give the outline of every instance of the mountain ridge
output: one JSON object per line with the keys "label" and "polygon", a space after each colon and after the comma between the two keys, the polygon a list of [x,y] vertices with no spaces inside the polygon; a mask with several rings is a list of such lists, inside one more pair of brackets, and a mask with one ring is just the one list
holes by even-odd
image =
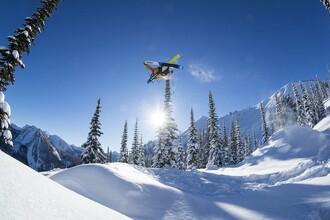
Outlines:
{"label": "mountain ridge", "polygon": [[82,148],[74,145],[70,145],[58,136],[56,135],[51,135],[37,127],[32,125],[26,125],[22,128],[14,124],[11,124],[11,130],[13,134],[13,142],[14,146],[11,148],[9,148],[2,143],[1,144],[0,148],[6,152],[6,153],[37,171],[43,171],[50,170],[56,168],[65,168],[74,166],[80,164],[80,156],[82,152]]}

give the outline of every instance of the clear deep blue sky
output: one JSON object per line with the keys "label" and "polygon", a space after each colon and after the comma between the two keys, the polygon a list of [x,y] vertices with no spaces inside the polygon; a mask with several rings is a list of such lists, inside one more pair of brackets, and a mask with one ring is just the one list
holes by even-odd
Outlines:
{"label": "clear deep blue sky", "polygon": [[[100,140],[105,149],[108,145],[113,150],[119,150],[124,121],[127,117],[129,128],[129,143],[131,143],[135,118],[139,117],[139,126],[145,141],[155,138],[156,128],[150,124],[149,116],[163,101],[164,82],[147,84],[148,73],[142,64],[144,60],[166,61],[179,52],[183,54],[179,62],[186,68],[175,72],[172,81],[174,116],[180,130],[185,130],[189,125],[191,107],[193,107],[196,119],[208,113],[208,90],[212,91],[216,104],[216,109],[219,116],[257,104],[285,84],[292,81],[311,79],[317,74],[323,78],[327,77],[326,64],[330,64],[329,54],[330,44],[330,14],[318,0],[274,0],[270,1],[256,0],[219,1],[215,0],[161,0],[157,1],[109,0],[64,0],[51,19],[47,20],[45,31],[39,34],[29,56],[24,55],[23,59],[27,69],[16,69],[16,83],[9,87],[5,95],[12,108],[12,122],[20,126],[27,124],[34,125],[53,134],[57,134],[69,143],[79,145],[85,141],[88,133],[90,120],[95,110],[97,98],[101,98],[102,111],[100,120],[104,134]],[[7,46],[7,36],[13,34],[16,28],[22,26],[25,17],[31,16],[40,2],[36,0],[0,0],[0,45]]]}

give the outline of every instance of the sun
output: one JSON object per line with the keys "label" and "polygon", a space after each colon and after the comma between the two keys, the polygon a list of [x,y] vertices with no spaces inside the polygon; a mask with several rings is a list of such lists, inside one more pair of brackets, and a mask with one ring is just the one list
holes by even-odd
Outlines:
{"label": "sun", "polygon": [[164,112],[160,110],[157,110],[151,114],[151,119],[150,117],[151,122],[154,126],[159,127],[163,126],[165,121],[165,116]]}

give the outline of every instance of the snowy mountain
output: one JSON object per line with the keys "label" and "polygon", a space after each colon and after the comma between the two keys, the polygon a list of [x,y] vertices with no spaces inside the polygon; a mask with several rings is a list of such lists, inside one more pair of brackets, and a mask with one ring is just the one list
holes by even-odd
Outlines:
{"label": "snowy mountain", "polygon": [[11,129],[13,136],[14,148],[2,147],[2,149],[7,153],[25,164],[38,171],[50,170],[54,168],[63,168],[70,167],[75,165],[80,164],[80,156],[83,148],[68,144],[59,137],[55,135],[51,135],[34,126],[27,125],[22,128],[12,124]]}
{"label": "snowy mountain", "polygon": [[0,219],[5,220],[13,219],[36,220],[44,220],[59,219],[64,220],[87,219],[116,219],[120,220],[129,219],[129,218],[113,210],[103,206],[97,203],[75,193],[54,182],[38,173],[11,157],[0,151],[0,185]]}
{"label": "snowy mountain", "polygon": [[285,128],[278,131],[262,146],[240,164],[214,170],[196,170],[184,171],[173,169],[144,168],[121,163],[81,165],[55,173],[49,178],[82,195],[128,216],[135,219],[256,219],[330,219],[330,115],[317,125],[314,130],[295,126]]}

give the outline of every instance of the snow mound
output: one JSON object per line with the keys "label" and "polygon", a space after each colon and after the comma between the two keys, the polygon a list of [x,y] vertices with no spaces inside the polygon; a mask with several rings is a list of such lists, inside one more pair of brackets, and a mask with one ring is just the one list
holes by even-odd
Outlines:
{"label": "snow mound", "polygon": [[29,168],[4,153],[0,151],[0,209],[0,219],[18,219],[32,220],[61,219],[65,220],[70,219],[129,219],[129,218],[115,211],[105,207],[97,203],[75,193],[54,182]]}
{"label": "snow mound", "polygon": [[145,170],[139,170],[130,165],[122,163],[112,163],[107,165],[95,164],[83,165],[68,169],[50,176],[51,179],[84,196],[120,212],[124,212],[129,216],[135,219],[173,219],[174,217],[171,213],[175,208],[177,212],[181,207],[174,205],[179,201],[182,196],[182,192],[172,187],[162,184]]}
{"label": "snow mound", "polygon": [[121,163],[114,163],[102,165],[82,165],[53,174],[50,178],[72,190],[93,200],[135,219],[256,219],[330,219],[330,136],[326,133],[294,126],[280,130],[275,133],[269,141],[239,165],[213,170],[209,169],[185,171],[173,169],[148,169]]}
{"label": "snow mound", "polygon": [[[318,168],[325,171],[324,176],[329,173],[328,165],[330,156],[330,137],[325,133],[297,126],[292,126],[281,130],[275,133],[267,143],[252,153],[251,155],[238,165],[220,169],[216,171],[205,171],[207,172],[219,174],[224,174],[230,176],[236,176],[245,177],[245,181],[250,181],[250,180],[262,182],[267,181],[267,184],[279,184],[284,181],[293,181],[299,175],[304,173],[306,174],[305,178],[311,178],[310,173],[308,176],[306,171]],[[301,175],[300,180],[305,179]]]}
{"label": "snow mound", "polygon": [[317,125],[315,125],[313,129],[318,131],[323,132],[330,134],[330,115],[320,121]]}

